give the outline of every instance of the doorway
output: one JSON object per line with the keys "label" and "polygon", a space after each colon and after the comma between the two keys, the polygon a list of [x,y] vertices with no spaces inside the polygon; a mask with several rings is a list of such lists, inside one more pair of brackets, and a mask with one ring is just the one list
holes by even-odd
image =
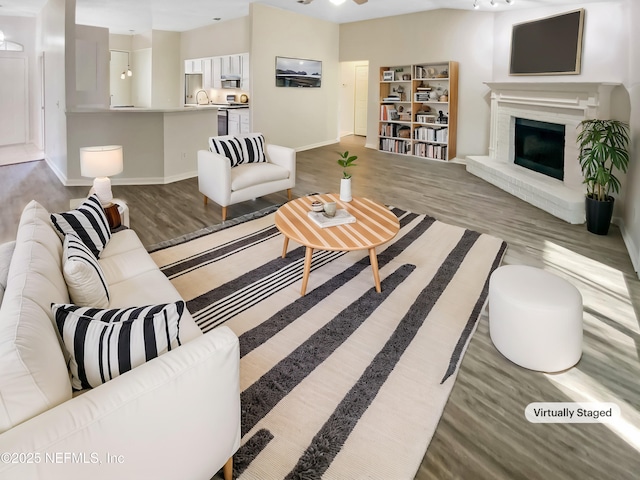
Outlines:
{"label": "doorway", "polygon": [[357,61],[355,62],[341,62],[341,69],[340,113],[340,137],[350,135],[367,136],[368,99],[369,67],[368,61]]}

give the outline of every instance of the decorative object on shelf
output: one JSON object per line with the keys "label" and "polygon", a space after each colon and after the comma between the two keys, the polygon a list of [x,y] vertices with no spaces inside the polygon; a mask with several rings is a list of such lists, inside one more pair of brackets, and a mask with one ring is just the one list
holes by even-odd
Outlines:
{"label": "decorative object on shelf", "polygon": [[384,71],[383,74],[383,81],[393,81],[394,79],[394,72],[390,70],[388,71]]}
{"label": "decorative object on shelf", "polygon": [[406,126],[403,126],[398,129],[397,136],[401,138],[410,138],[411,136],[411,131],[410,127]]}
{"label": "decorative object on shelf", "polygon": [[402,80],[404,81],[408,81],[411,80],[411,75],[409,74],[403,74],[402,76]]}
{"label": "decorative object on shelf", "polygon": [[627,123],[616,120],[587,119],[580,123],[581,130],[577,137],[579,152],[578,157],[587,189],[585,204],[587,227],[589,232],[600,235],[607,235],[610,226],[614,204],[614,198],[609,192],[618,193],[620,188],[620,182],[613,173],[614,169],[626,174],[629,160],[628,146],[629,142],[629,127]]}
{"label": "decorative object on shelf", "polygon": [[444,69],[446,70],[441,71],[437,76],[437,78],[448,78],[449,74],[448,75],[448,70]]}
{"label": "decorative object on shelf", "polygon": [[351,186],[351,174],[347,173],[347,168],[351,167],[356,166],[354,162],[358,157],[354,155],[350,156],[348,151],[345,151],[336,162],[343,168],[343,175],[341,180],[340,195],[340,200],[347,202],[352,201]]}
{"label": "decorative object on shelf", "polygon": [[110,206],[113,198],[109,176],[120,174],[123,170],[123,148],[119,145],[111,145],[109,146],[102,146],[84,147],[80,148],[80,157],[81,175],[84,177],[94,177],[93,188],[103,206]]}
{"label": "decorative object on shelf", "polygon": [[439,113],[439,115],[436,121],[437,123],[442,124],[447,124],[448,122],[448,117],[445,115],[444,114],[442,110],[440,110]]}

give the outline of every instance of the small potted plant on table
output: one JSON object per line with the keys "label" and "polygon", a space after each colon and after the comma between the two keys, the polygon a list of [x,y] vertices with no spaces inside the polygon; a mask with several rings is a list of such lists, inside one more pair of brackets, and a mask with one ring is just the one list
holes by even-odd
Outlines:
{"label": "small potted plant on table", "polygon": [[579,160],[587,190],[585,205],[587,228],[590,232],[601,235],[607,235],[613,212],[614,198],[610,192],[618,193],[620,188],[620,182],[614,174],[614,170],[618,170],[624,174],[627,170],[629,155],[628,151],[629,137],[628,124],[617,120],[608,120],[590,119],[580,122],[581,130],[577,138],[579,149]]}
{"label": "small potted plant on table", "polygon": [[352,201],[351,188],[351,174],[347,173],[347,168],[351,167],[356,166],[354,162],[358,157],[354,155],[350,156],[348,151],[343,152],[337,162],[343,169],[343,175],[341,180],[340,195],[340,200],[347,202]]}

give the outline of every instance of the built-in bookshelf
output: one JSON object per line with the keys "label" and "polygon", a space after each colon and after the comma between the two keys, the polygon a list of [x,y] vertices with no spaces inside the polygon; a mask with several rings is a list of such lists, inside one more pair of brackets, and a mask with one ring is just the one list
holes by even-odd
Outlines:
{"label": "built-in bookshelf", "polygon": [[457,114],[458,62],[446,62],[424,63],[400,66],[380,67],[380,75],[379,150],[406,155],[445,161],[456,158]]}

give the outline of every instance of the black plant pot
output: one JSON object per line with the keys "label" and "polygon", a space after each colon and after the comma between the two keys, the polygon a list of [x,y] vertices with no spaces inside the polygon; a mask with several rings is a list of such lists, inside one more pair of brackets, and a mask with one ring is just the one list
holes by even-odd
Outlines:
{"label": "black plant pot", "polygon": [[604,202],[593,198],[589,194],[585,198],[585,207],[587,228],[589,232],[600,235],[607,235],[612,217],[614,205],[614,197],[608,196]]}

